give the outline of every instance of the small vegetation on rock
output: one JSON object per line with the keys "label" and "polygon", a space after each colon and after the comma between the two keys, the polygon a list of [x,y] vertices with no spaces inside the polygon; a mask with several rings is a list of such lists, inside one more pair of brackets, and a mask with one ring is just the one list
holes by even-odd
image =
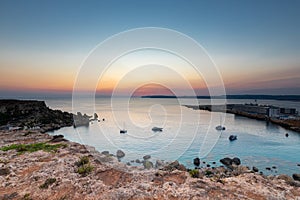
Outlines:
{"label": "small vegetation on rock", "polygon": [[65,147],[66,147],[66,144],[58,144],[52,145],[45,143],[35,143],[31,144],[14,144],[7,146],[1,147],[0,150],[4,151],[15,150],[20,153],[29,152],[33,152],[41,150],[48,152],[56,152],[58,148]]}
{"label": "small vegetation on rock", "polygon": [[0,158],[0,163],[5,164],[10,163],[8,162],[10,161],[6,160]]}
{"label": "small vegetation on rock", "polygon": [[189,173],[191,176],[191,177],[196,178],[200,177],[199,176],[199,170],[197,169],[192,169],[194,170],[190,170]]}
{"label": "small vegetation on rock", "polygon": [[208,176],[212,175],[214,173],[212,171],[208,170],[206,172],[205,170],[205,175]]}
{"label": "small vegetation on rock", "polygon": [[32,131],[28,131],[22,136],[27,136],[31,134],[32,134],[36,133]]}
{"label": "small vegetation on rock", "polygon": [[76,163],[77,166],[79,167],[89,163],[89,158],[87,156],[83,156],[79,158],[81,159],[77,162]]}
{"label": "small vegetation on rock", "polygon": [[31,200],[33,199],[29,196],[31,195],[27,193],[27,194],[24,195],[22,199],[23,200]]}
{"label": "small vegetation on rock", "polygon": [[51,185],[56,182],[56,178],[49,178],[41,185],[40,186],[41,189],[46,189]]}
{"label": "small vegetation on rock", "polygon": [[80,158],[79,161],[78,160],[75,164],[78,166],[77,173],[81,174],[82,176],[86,176],[90,173],[91,173],[94,167],[90,164],[89,159],[87,156],[84,156]]}
{"label": "small vegetation on rock", "polygon": [[92,172],[92,171],[94,167],[93,166],[89,164],[86,164],[78,168],[77,172],[82,175],[85,176]]}

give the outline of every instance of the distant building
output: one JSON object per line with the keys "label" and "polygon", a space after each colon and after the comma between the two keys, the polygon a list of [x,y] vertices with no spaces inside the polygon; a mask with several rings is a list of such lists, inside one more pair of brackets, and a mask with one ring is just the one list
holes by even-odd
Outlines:
{"label": "distant building", "polygon": [[283,114],[296,115],[297,113],[296,109],[294,108],[280,108],[280,113]]}
{"label": "distant building", "polygon": [[254,104],[250,103],[252,104],[231,104],[227,105],[227,109],[229,109],[236,112],[244,112],[250,114],[254,114],[266,116],[272,118],[276,118],[285,119],[289,118],[290,119],[297,114],[297,110],[294,108],[282,108],[270,105],[262,105]]}
{"label": "distant building", "polygon": [[279,117],[280,113],[280,108],[279,107],[271,106],[268,108],[268,115],[267,113],[268,117],[275,118]]}
{"label": "distant building", "polygon": [[235,104],[232,109],[233,110],[239,112],[246,112],[252,114],[268,115],[269,111],[269,107],[265,106],[261,106],[256,104]]}

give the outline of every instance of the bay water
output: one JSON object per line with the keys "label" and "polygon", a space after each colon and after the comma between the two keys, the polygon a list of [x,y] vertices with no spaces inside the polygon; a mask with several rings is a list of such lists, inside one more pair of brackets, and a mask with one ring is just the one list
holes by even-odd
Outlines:
{"label": "bay water", "polygon": [[[221,166],[220,159],[226,157],[239,157],[244,165],[257,167],[266,174],[287,174],[300,173],[300,167],[296,165],[300,163],[300,133],[288,130],[274,124],[231,114],[194,110],[183,106],[200,104],[204,105],[212,103],[209,99],[192,99],[142,98],[114,98],[112,102],[111,98],[96,98],[94,104],[84,99],[77,100],[76,110],[89,115],[96,113],[99,117],[99,121],[92,121],[88,127],[66,127],[49,133],[52,134],[63,134],[66,139],[95,147],[100,152],[106,150],[114,154],[119,149],[123,150],[126,155],[121,162],[129,162],[133,165],[138,165],[131,160],[141,159],[145,155],[151,155],[151,159],[154,163],[158,159],[168,161],[177,160],[188,167],[193,168],[192,162],[195,157],[200,157],[201,161],[212,166]],[[71,99],[55,98],[46,100],[46,104],[51,108],[70,112],[74,112]],[[287,101],[265,100],[258,100],[259,104],[289,107],[300,109],[300,103]],[[251,103],[255,100],[239,99],[232,100],[228,99],[227,103]],[[218,131],[214,128],[221,124],[226,127],[226,131]],[[163,127],[163,132],[152,132],[152,127]],[[228,138],[231,135],[237,135],[237,140],[231,142]],[[120,129],[127,129],[127,134],[120,134]],[[214,100],[216,104],[225,102],[222,100]],[[272,171],[264,169],[274,167]],[[288,133],[289,137],[284,136]]]}

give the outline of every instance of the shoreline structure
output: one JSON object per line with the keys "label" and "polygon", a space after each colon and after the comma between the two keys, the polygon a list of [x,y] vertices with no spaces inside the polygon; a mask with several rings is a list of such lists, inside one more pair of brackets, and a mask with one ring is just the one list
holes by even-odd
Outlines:
{"label": "shoreline structure", "polygon": [[220,112],[234,114],[240,116],[247,117],[253,119],[260,120],[273,123],[281,126],[287,129],[300,133],[300,118],[295,108],[281,108],[270,105],[247,104],[227,104],[225,105],[184,105],[185,107],[190,108],[196,110],[203,110],[213,112]]}
{"label": "shoreline structure", "polygon": [[[129,166],[119,160],[118,152],[114,155],[107,151],[99,152],[93,147],[68,141],[62,136],[52,136],[41,132],[46,127],[50,129],[70,125],[60,118],[58,112],[63,116],[67,114],[46,109],[44,103],[38,103],[41,107],[35,107],[29,102],[31,108],[29,110],[22,100],[17,102],[22,104],[22,109],[18,106],[8,112],[0,106],[2,114],[9,118],[9,113],[13,116],[12,121],[16,125],[29,122],[34,126],[41,125],[39,130],[28,129],[24,130],[0,130],[0,199],[104,199],[234,199],[295,199],[300,198],[300,174],[294,174],[292,179],[289,175],[274,175],[266,176],[259,173],[257,168],[249,169],[249,167],[243,166],[238,158],[225,158],[221,160],[222,166],[215,166],[213,162],[211,167],[198,159],[194,159],[195,169],[187,169],[177,161],[166,163],[157,160],[155,168],[149,160],[149,156],[144,156],[141,166]],[[45,124],[38,121],[49,115],[53,117],[54,112],[61,121],[49,121]],[[21,111],[24,107],[27,113],[16,119],[15,110]]]}

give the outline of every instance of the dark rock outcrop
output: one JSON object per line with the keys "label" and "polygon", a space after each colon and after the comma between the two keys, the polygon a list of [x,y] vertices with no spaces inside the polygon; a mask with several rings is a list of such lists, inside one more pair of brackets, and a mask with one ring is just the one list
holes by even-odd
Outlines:
{"label": "dark rock outcrop", "polygon": [[164,167],[163,170],[168,171],[172,171],[177,169],[178,170],[182,171],[186,171],[186,167],[185,166],[181,164],[180,164],[177,160],[173,162]]}
{"label": "dark rock outcrop", "polygon": [[193,162],[195,166],[198,166],[196,167],[200,166],[200,160],[197,156],[197,158],[194,158]]}
{"label": "dark rock outcrop", "polygon": [[101,153],[104,155],[109,155],[109,151],[102,151]]}
{"label": "dark rock outcrop", "polygon": [[156,168],[160,168],[164,166],[164,162],[161,160],[156,160],[155,167]]}
{"label": "dark rock outcrop", "polygon": [[294,180],[299,181],[300,181],[300,174],[294,174],[292,175]]}
{"label": "dark rock outcrop", "polygon": [[7,128],[11,127],[30,128],[39,129],[42,133],[51,130],[58,129],[62,127],[69,126],[73,125],[73,114],[65,112],[58,110],[53,110],[46,106],[45,101],[27,100],[0,100],[0,126],[7,127]]}
{"label": "dark rock outcrop", "polygon": [[54,135],[52,139],[49,141],[54,143],[57,142],[67,141],[66,138],[65,140],[63,135]]}
{"label": "dark rock outcrop", "polygon": [[145,160],[144,162],[143,160],[143,165],[145,169],[149,169],[153,168],[153,163],[151,161],[147,160]]}
{"label": "dark rock outcrop", "polygon": [[239,158],[235,157],[232,159],[232,163],[236,165],[240,165],[241,164],[241,160]]}
{"label": "dark rock outcrop", "polygon": [[121,150],[117,150],[116,155],[118,159],[124,157],[125,155],[125,153]]}
{"label": "dark rock outcrop", "polygon": [[227,166],[227,167],[232,165],[233,162],[231,158],[227,157],[220,160],[220,161],[223,165]]}
{"label": "dark rock outcrop", "polygon": [[260,170],[256,167],[254,165],[252,169],[254,172],[258,172]]}
{"label": "dark rock outcrop", "polygon": [[151,158],[151,156],[150,155],[146,155],[142,157],[144,158],[142,159],[147,160]]}
{"label": "dark rock outcrop", "polygon": [[7,168],[0,168],[0,176],[5,176],[9,174],[10,174],[10,170]]}

